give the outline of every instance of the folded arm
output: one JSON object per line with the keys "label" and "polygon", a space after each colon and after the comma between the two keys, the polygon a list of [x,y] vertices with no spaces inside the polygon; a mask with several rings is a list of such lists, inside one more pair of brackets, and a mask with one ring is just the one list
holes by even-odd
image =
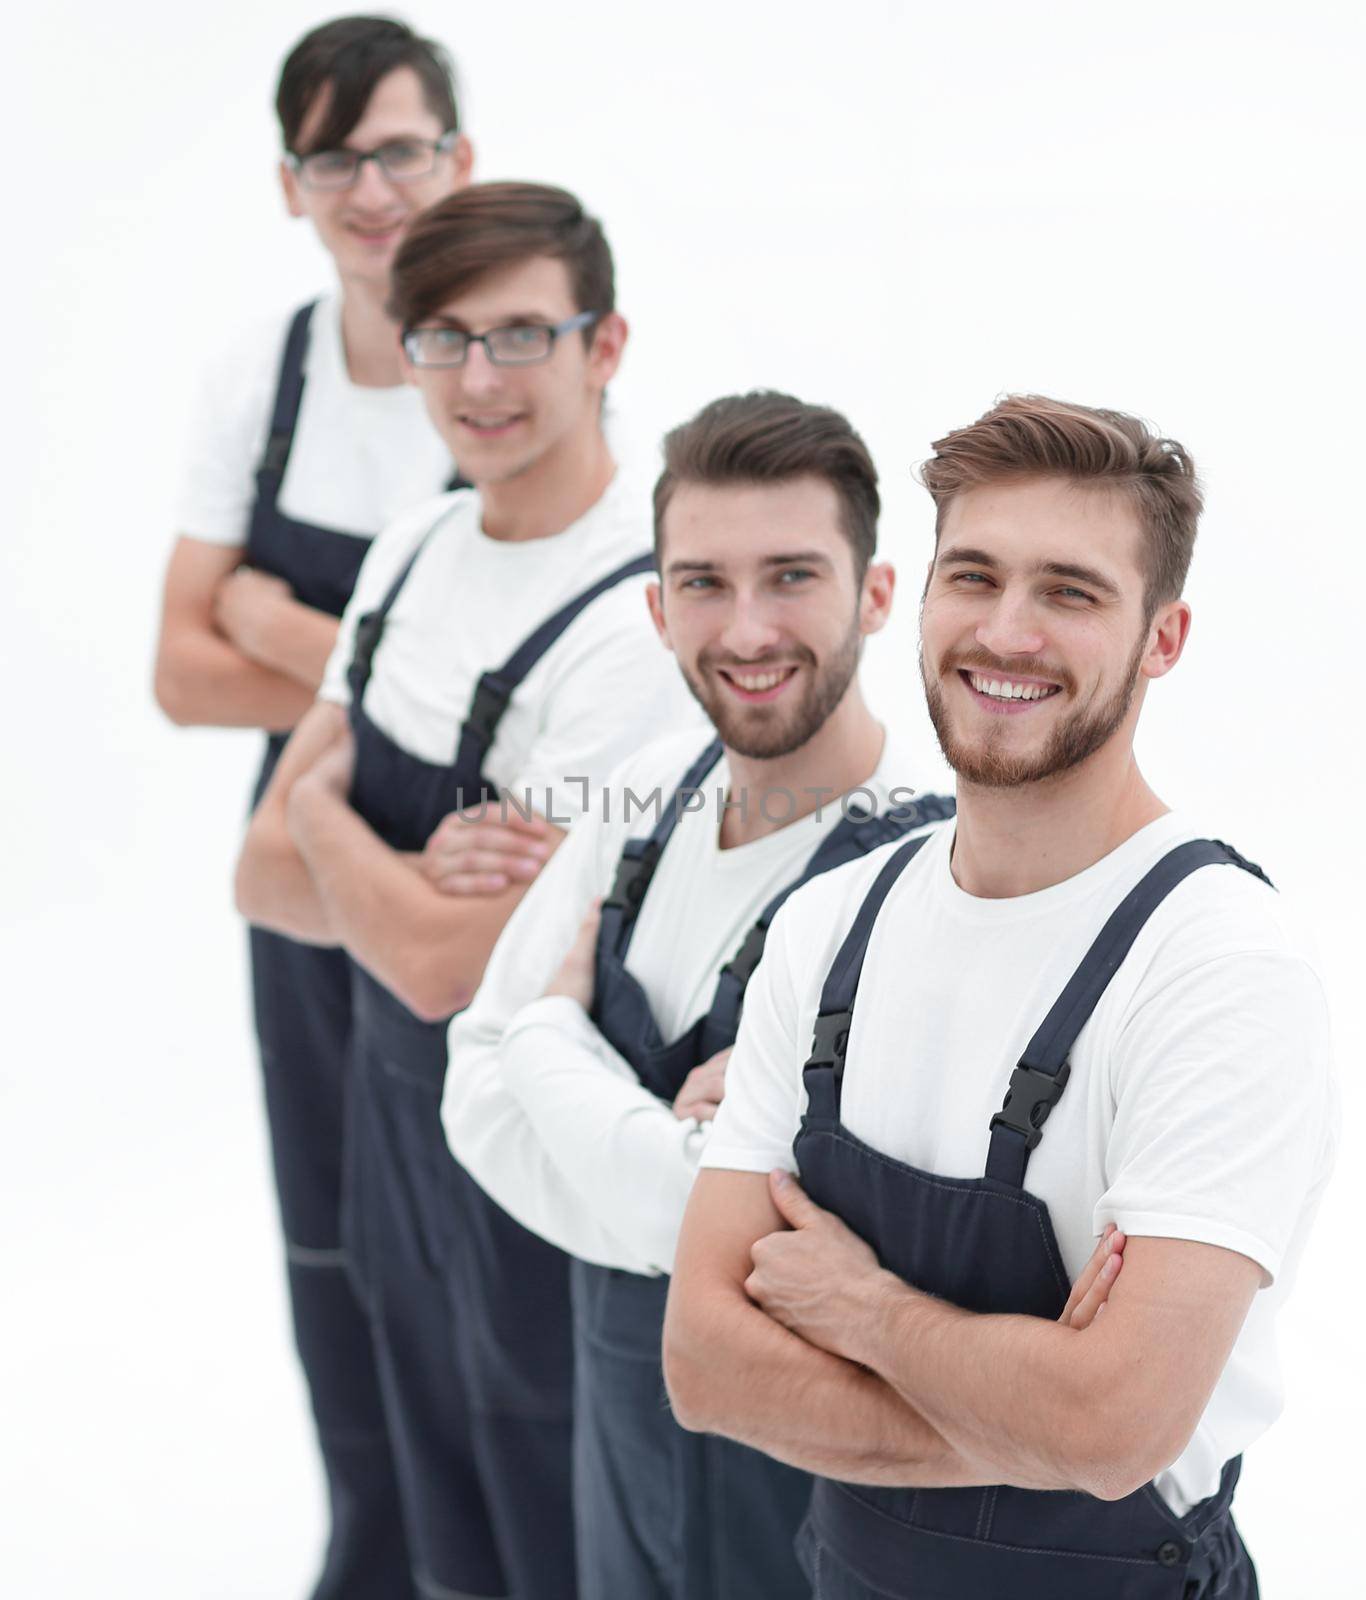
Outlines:
{"label": "folded arm", "polygon": [[1257,1263],[1231,1250],[1174,1239],[1130,1238],[1125,1246],[1123,1271],[1101,1319],[1088,1331],[1034,1317],[972,1314],[922,1293],[880,1267],[871,1251],[836,1218],[815,1205],[789,1175],[772,1175],[771,1192],[788,1226],[755,1244],[748,1293],[771,1317],[820,1348],[870,1369],[889,1384],[956,1452],[978,1464],[990,1481],[1037,1489],[1074,1489],[1112,1500],[1132,1492],[1176,1459],[1186,1447],[1226,1361],[1263,1275]]}
{"label": "folded arm", "polygon": [[[166,576],[154,676],[154,692],[161,709],[176,724],[257,727],[272,730],[291,729],[310,708],[329,640],[335,637],[336,623],[272,589],[264,600],[261,574],[236,575],[244,557],[241,548],[181,537],[174,548]],[[227,612],[218,605],[221,591],[240,582],[237,598],[249,602],[252,616],[270,607],[271,616],[285,619],[259,631],[282,643],[274,660],[254,657],[222,624],[248,615],[247,604]],[[318,677],[311,680],[283,664],[304,665],[301,640],[307,640],[307,666],[317,665]]]}
{"label": "folded arm", "polygon": [[783,1225],[761,1174],[703,1169],[694,1185],[679,1243],[664,1335],[665,1374],[677,1421],[690,1430],[721,1433],[806,1470],[846,1481],[888,1485],[959,1486],[996,1481],[964,1456],[880,1376],[804,1341],[764,1313],[744,1292],[754,1243]]}

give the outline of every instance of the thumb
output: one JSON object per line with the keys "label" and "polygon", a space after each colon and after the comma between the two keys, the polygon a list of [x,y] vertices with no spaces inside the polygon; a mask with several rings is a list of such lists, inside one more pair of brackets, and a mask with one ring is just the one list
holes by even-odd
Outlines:
{"label": "thumb", "polygon": [[795,1177],[782,1169],[774,1169],[769,1176],[769,1189],[775,1205],[785,1220],[794,1228],[808,1226],[821,1215],[820,1208],[807,1196]]}

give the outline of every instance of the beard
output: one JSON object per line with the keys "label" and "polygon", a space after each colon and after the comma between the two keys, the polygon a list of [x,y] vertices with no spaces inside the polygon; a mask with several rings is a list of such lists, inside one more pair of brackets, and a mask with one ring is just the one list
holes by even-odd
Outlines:
{"label": "beard", "polygon": [[[981,741],[972,743],[955,736],[941,683],[952,672],[968,669],[1011,676],[1011,668],[968,654],[955,660],[945,657],[933,679],[926,668],[922,646],[920,662],[929,715],[944,757],[960,780],[985,788],[1004,789],[1042,782],[1079,766],[1108,742],[1126,717],[1137,689],[1147,634],[1146,625],[1113,693],[1098,705],[1079,707],[1058,722],[1039,751],[1017,755],[1002,748],[1008,733],[1004,725],[990,730]],[[1015,671],[1023,676],[1060,677],[1056,669],[1037,663],[1016,663]],[[1062,693],[1075,691],[1075,679],[1062,674]]]}
{"label": "beard", "polygon": [[818,732],[842,700],[857,670],[861,640],[857,615],[847,633],[823,665],[805,646],[784,655],[799,666],[810,667],[801,694],[790,704],[784,704],[785,697],[776,704],[743,705],[714,681],[718,667],[763,671],[763,661],[739,663],[704,651],[692,670],[679,663],[687,686],[714,726],[721,741],[730,750],[749,759],[779,759],[802,747]]}

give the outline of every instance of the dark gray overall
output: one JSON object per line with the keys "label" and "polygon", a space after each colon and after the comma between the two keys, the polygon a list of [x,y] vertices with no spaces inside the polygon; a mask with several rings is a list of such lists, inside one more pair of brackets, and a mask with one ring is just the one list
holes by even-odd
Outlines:
{"label": "dark gray overall", "polygon": [[[1027,1164],[1049,1113],[1066,1088],[1071,1047],[1148,918],[1171,890],[1195,869],[1228,864],[1265,876],[1223,843],[1199,839],[1171,849],[1119,904],[1026,1048],[1011,1078],[1003,1109],[992,1118],[983,1178],[943,1178],[894,1160],[861,1141],[839,1120],[845,1051],[863,963],[879,910],[896,879],[924,841],[915,839],[893,852],[865,899],[828,975],[804,1079],[809,1104],[793,1148],[807,1193],[872,1245],[883,1265],[914,1286],[973,1312],[1059,1317],[1070,1288],[1046,1204],[1023,1188]],[[1236,1458],[1225,1466],[1218,1492],[1182,1517],[1169,1509],[1152,1484],[1112,1503],[1077,1492],[1037,1492],[1017,1488],[887,1489],[817,1480],[802,1545],[820,1600],[1255,1600],[1256,1574],[1228,1511],[1240,1468]],[[1028,1373],[1003,1374],[1001,1382],[1028,1382]]]}
{"label": "dark gray overall", "polygon": [[[350,970],[341,950],[309,946],[255,926],[249,931],[255,1019],[261,1054],[275,1178],[283,1227],[295,1337],[309,1390],[329,1492],[331,1526],[326,1558],[313,1600],[399,1600],[411,1593],[395,1476],[379,1393],[368,1323],[345,1273],[340,1220],[346,1067],[351,1035]],[[296,312],[286,337],[266,449],[259,465],[245,555],[250,566],[286,580],[301,603],[339,618],[349,599],[371,538],[303,523],[284,514],[277,504],[303,395],[305,361],[313,304]],[[259,802],[289,736],[270,734],[252,801]]]}
{"label": "dark gray overall", "polygon": [[[575,1493],[581,1590],[586,1600],[804,1600],[809,1592],[792,1547],[811,1493],[811,1477],[734,1441],[686,1432],[672,1420],[665,1394],[660,1352],[668,1280],[574,1261],[572,1271],[575,1320]],[[691,1070],[734,1042],[748,979],[760,961],[767,929],[787,896],[810,879],[924,824],[952,815],[952,803],[933,796],[876,817],[852,808],[825,837],[796,878],[766,905],[731,961],[720,972],[709,1010],[672,1043],[663,1040],[643,987],[624,965],[638,915],[687,793],[695,791],[721,756],[721,745],[713,742],[690,768],[648,838],[628,841],[601,918],[592,1019],[652,1093],[671,1103]]]}
{"label": "dark gray overall", "polygon": [[[566,1256],[522,1227],[486,1196],[449,1153],[440,1119],[449,1023],[423,1021],[353,961],[354,1095],[345,1213],[348,1251],[370,1315],[418,1591],[429,1597],[514,1595],[519,1600],[572,1600],[575,1590],[571,1489],[572,1341]],[[630,576],[654,570],[651,556],[638,557],[602,578],[536,628],[506,663],[480,676],[450,765],[429,763],[404,750],[366,715],[363,696],[388,615],[426,546],[423,540],[377,609],[360,620],[349,678],[356,762],[350,804],[397,851],[419,851],[445,815],[495,795],[481,769],[503,713],[527,674],[593,600]]]}

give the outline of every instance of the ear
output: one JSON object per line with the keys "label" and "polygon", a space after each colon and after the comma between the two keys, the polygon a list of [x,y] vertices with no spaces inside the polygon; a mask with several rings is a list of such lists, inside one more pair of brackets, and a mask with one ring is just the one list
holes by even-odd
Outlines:
{"label": "ear", "polygon": [[592,343],[589,350],[589,372],[595,387],[605,388],[617,372],[629,334],[628,324],[619,313],[610,312],[594,326]]}
{"label": "ear", "polygon": [[278,171],[288,213],[292,217],[298,218],[306,214],[301,195],[300,188],[296,175],[285,162],[280,161]]}
{"label": "ear", "polygon": [[669,635],[663,607],[662,588],[659,582],[655,581],[648,584],[646,588],[646,596],[648,607],[658,635],[663,645],[672,653],[673,648]]}
{"label": "ear", "polygon": [[1189,633],[1191,621],[1191,607],[1183,600],[1175,600],[1159,608],[1149,628],[1148,645],[1140,665],[1140,671],[1145,678],[1154,679],[1166,675],[1178,662],[1183,652]]}
{"label": "ear", "polygon": [[471,181],[474,159],[473,145],[466,135],[460,134],[450,152],[453,163],[453,188],[458,189],[464,188]]}
{"label": "ear", "polygon": [[871,563],[864,576],[860,605],[859,621],[861,634],[865,636],[878,632],[885,626],[890,616],[896,577],[894,568],[889,562]]}

